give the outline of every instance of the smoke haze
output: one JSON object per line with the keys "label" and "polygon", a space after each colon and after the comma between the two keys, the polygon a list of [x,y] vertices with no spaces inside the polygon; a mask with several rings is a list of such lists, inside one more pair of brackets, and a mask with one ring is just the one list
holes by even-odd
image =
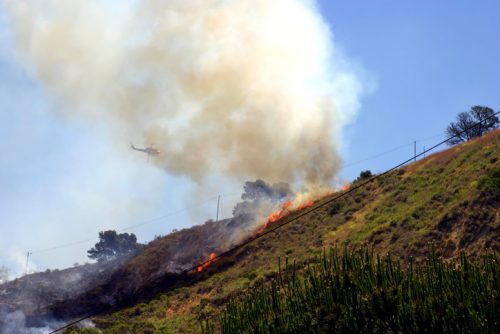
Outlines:
{"label": "smoke haze", "polygon": [[145,146],[154,144],[162,153],[152,161],[170,174],[187,177],[201,185],[216,174],[239,182],[259,178],[272,182],[282,181],[314,187],[330,183],[340,165],[338,151],[341,128],[356,114],[361,86],[349,63],[333,45],[331,32],[321,17],[313,1],[285,0],[218,1],[192,0],[126,2],[119,6],[93,1],[46,0],[42,3],[28,0],[4,0],[9,11],[17,46],[24,63],[42,83],[48,93],[60,107],[58,111],[63,118],[82,120],[110,132],[118,146],[132,141]]}

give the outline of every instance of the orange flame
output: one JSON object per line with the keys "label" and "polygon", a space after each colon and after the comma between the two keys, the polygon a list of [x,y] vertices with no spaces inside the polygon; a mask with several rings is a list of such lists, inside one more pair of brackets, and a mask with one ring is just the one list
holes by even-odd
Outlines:
{"label": "orange flame", "polygon": [[280,210],[274,212],[269,215],[266,222],[263,226],[258,229],[257,234],[261,234],[268,226],[283,218],[289,214],[294,211],[299,211],[303,209],[311,206],[315,204],[313,200],[310,200],[306,202],[301,204],[296,208],[292,210],[290,207],[293,205],[292,201],[288,201],[284,203],[280,209]]}
{"label": "orange flame", "polygon": [[350,189],[351,185],[352,184],[348,183],[344,185],[340,188],[341,190],[342,191],[346,191]]}
{"label": "orange flame", "polygon": [[303,209],[311,206],[314,205],[314,201],[312,200],[310,200],[298,206],[296,210],[298,211],[303,210]]}
{"label": "orange flame", "polygon": [[266,223],[257,231],[258,234],[262,233],[269,225],[279,220],[288,214],[289,212],[288,208],[292,205],[292,201],[288,201],[284,203],[283,204],[281,208],[281,209],[270,214],[268,218]]}
{"label": "orange flame", "polygon": [[216,261],[217,260],[216,257],[217,257],[216,253],[210,253],[208,260],[203,262],[200,262],[200,266],[198,266],[197,271],[197,272],[201,272],[206,268]]}

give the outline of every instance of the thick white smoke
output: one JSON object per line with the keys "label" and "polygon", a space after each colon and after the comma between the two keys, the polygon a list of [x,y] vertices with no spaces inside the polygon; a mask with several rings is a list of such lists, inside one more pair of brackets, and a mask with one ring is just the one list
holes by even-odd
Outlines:
{"label": "thick white smoke", "polygon": [[109,131],[120,146],[132,140],[144,145],[154,144],[162,153],[152,161],[172,174],[188,177],[201,185],[212,175],[226,176],[241,183],[246,180],[260,178],[273,182],[279,181],[314,186],[329,184],[339,167],[338,144],[341,129],[356,113],[362,88],[349,63],[333,44],[331,31],[322,18],[314,1],[302,0],[151,0],[122,2],[78,0],[3,0],[9,11],[18,48],[26,64],[57,102],[64,117],[83,119]]}

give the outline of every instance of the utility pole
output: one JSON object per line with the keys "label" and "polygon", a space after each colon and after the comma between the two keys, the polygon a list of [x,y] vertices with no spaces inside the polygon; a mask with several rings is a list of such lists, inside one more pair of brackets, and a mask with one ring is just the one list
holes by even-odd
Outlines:
{"label": "utility pole", "polygon": [[414,141],[414,162],[416,162],[416,154],[417,156],[416,151],[416,143],[418,142]]}
{"label": "utility pole", "polygon": [[216,216],[216,222],[218,221],[219,213],[219,208],[221,195],[218,195],[217,207]]}
{"label": "utility pole", "polygon": [[33,252],[29,252],[28,250],[27,254],[26,267],[26,274],[27,276],[29,272],[28,269],[29,262],[29,258],[32,253]]}
{"label": "utility pole", "polygon": [[426,157],[426,149],[424,145],[423,150],[424,160]]}

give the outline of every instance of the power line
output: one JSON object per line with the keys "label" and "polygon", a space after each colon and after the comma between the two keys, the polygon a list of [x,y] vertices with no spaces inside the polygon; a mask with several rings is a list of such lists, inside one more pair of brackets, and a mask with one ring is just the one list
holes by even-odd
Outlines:
{"label": "power line", "polygon": [[[442,141],[428,149],[402,162],[380,174],[376,175],[369,179],[356,185],[324,202],[304,210],[297,215],[295,215],[287,220],[287,216],[283,218],[284,222],[278,225],[273,228],[263,232],[244,242],[216,256],[197,265],[182,271],[178,274],[180,276],[196,270],[200,266],[213,263],[214,261],[223,257],[269,234],[274,232],[283,227],[337,200],[344,197],[358,189],[405,165],[415,159],[459,136],[471,129],[496,116],[500,111],[495,113],[460,132]],[[60,331],[68,328],[80,322],[102,313],[102,311],[98,311],[69,323],[49,333],[50,334],[54,334]]]}
{"label": "power line", "polygon": [[409,143],[407,143],[402,145],[383,152],[354,162],[346,164],[343,166],[341,167],[345,168],[353,166],[361,163],[364,162],[375,159],[388,154],[402,149],[408,147],[408,146],[413,144],[413,142]]}
{"label": "power line", "polygon": [[[219,202],[221,197],[227,197],[242,194],[239,192],[233,192],[235,193],[224,194],[212,197],[201,203],[175,211],[159,217],[153,218],[149,220],[117,230],[119,232],[124,232],[165,219],[178,214],[201,206],[217,198]],[[32,251],[32,253],[38,254],[82,244],[97,240],[99,238],[94,236],[93,237],[51,247]],[[377,154],[351,163],[344,165],[343,168],[347,168],[363,162],[369,161],[399,150],[415,143],[412,141]],[[417,140],[417,142],[427,141],[442,135],[436,135],[422,139]],[[217,215],[216,221],[218,220],[219,204],[217,207]]]}
{"label": "power line", "polygon": [[444,135],[442,134],[436,134],[436,135],[428,137],[421,139],[417,139],[417,142],[423,142],[438,138],[438,137],[442,137]]}
{"label": "power line", "polygon": [[415,140],[417,141],[412,141],[393,148],[366,158],[360,159],[360,160],[348,163],[342,166],[343,168],[347,168],[361,163],[375,159],[380,157],[397,151],[415,144],[415,142],[419,143],[420,142],[425,142],[438,137],[442,137],[442,134],[441,134],[419,139]]}
{"label": "power line", "polygon": [[[142,226],[157,222],[176,215],[202,206],[222,196],[227,197],[231,197],[236,195],[236,193],[229,193],[212,197],[202,202],[195,205],[183,208],[169,213],[159,217],[153,218],[149,220],[117,230],[118,232],[122,232],[135,229]],[[33,253],[37,254],[51,251],[72,246],[89,242],[89,241],[93,241],[98,239],[98,237],[92,237],[90,238],[84,239],[60,245],[38,250],[30,251],[32,255]]]}
{"label": "power line", "polygon": [[[201,203],[190,207],[186,207],[159,217],[148,220],[144,222],[126,227],[116,231],[121,232],[128,231],[152,223],[163,220],[170,217],[178,214],[201,206],[217,198],[220,202],[219,196],[214,196]],[[342,168],[347,168],[367,161],[375,159],[402,149],[408,147],[409,145],[413,145],[414,142],[412,141],[377,154],[351,163],[345,164]],[[93,236],[93,237],[51,247],[35,250],[31,252],[36,254],[48,252],[59,249],[65,248],[82,244],[92,241],[98,240],[98,237]],[[441,134],[417,140],[419,142],[426,141],[437,137],[442,135]],[[233,193],[219,195],[222,197],[232,196],[236,195],[240,195],[240,193],[235,192]],[[216,222],[218,219],[219,204],[217,207],[217,215]]]}

